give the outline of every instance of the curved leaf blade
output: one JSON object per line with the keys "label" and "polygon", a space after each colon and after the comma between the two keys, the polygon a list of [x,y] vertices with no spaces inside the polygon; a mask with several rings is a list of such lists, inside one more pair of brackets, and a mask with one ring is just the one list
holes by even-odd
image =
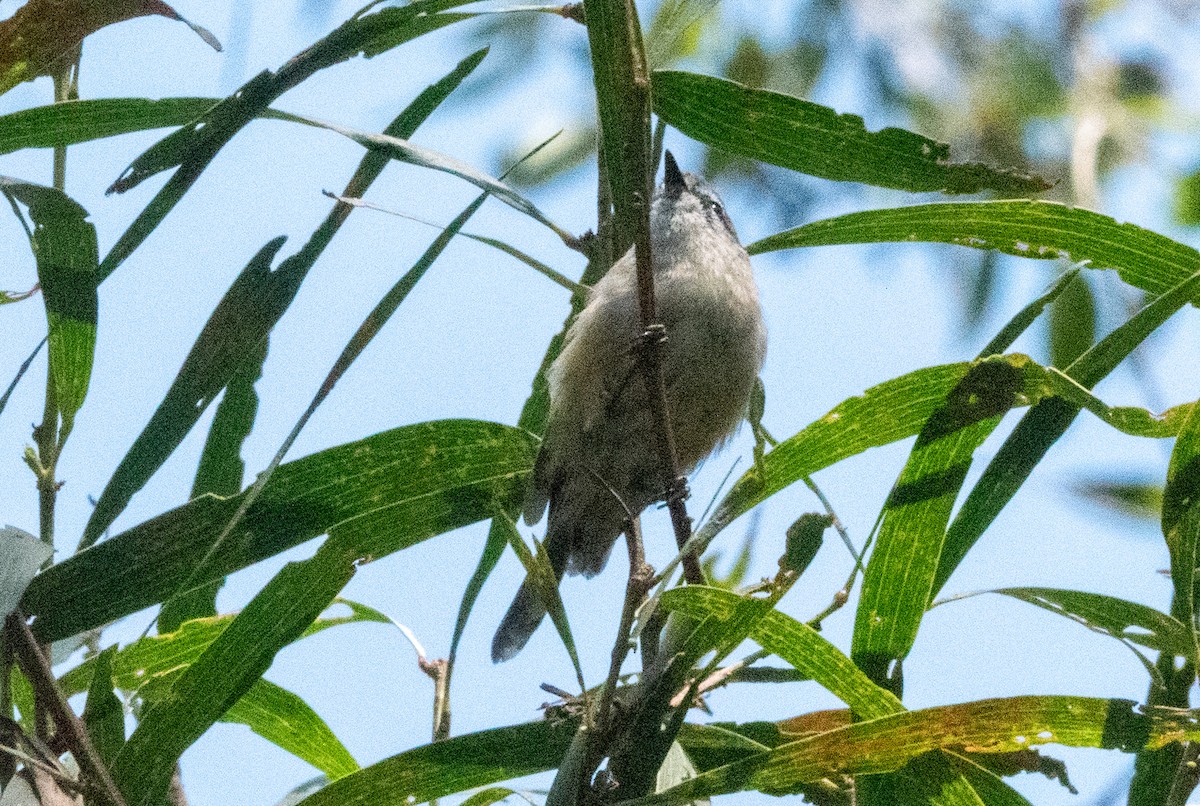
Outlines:
{"label": "curved leaf blade", "polygon": [[765,238],[746,247],[752,255],[791,248],[852,243],[915,242],[949,243],[1034,259],[1068,258],[1091,268],[1115,268],[1125,282],[1154,294],[1162,294],[1190,276],[1200,261],[1200,252],[1157,233],[1087,210],[1041,200],[1007,200],[932,204],[859,212],[815,222]]}
{"label": "curved leaf blade", "polygon": [[219,719],[223,722],[244,724],[261,737],[307,762],[322,772],[331,781],[353,773],[359,769],[357,762],[320,716],[298,695],[264,679],[258,679]]}
{"label": "curved leaf blade", "polygon": [[80,548],[86,548],[96,542],[182,441],[210,404],[235,374],[261,351],[261,344],[291,303],[305,274],[293,262],[273,271],[271,263],[284,242],[282,237],[271,241],[257,253],[234,281],[207,321],[167,393],[151,418],[125,455],[96,503],[80,541]]}
{"label": "curved leaf blade", "polygon": [[1106,595],[1083,591],[1038,587],[1016,587],[988,590],[955,597],[951,602],[987,593],[1001,594],[1061,615],[1090,629],[1122,640],[1183,657],[1192,657],[1195,653],[1195,644],[1189,628],[1179,620],[1146,605]]}
{"label": "curved leaf blade", "polygon": [[30,239],[47,313],[50,369],[54,383],[54,399],[66,433],[86,396],[94,358],[98,312],[97,280],[98,250],[95,226],[86,220],[88,212],[60,190],[6,177],[0,177],[0,192],[26,205],[33,224]]}
{"label": "curved leaf blade", "polygon": [[[766,610],[750,630],[748,636],[766,650],[778,656],[841,699],[861,718],[872,719],[903,711],[904,707],[895,695],[873,682],[843,653],[811,627],[773,609]],[[665,591],[661,603],[666,609],[683,613],[696,620],[711,618],[722,622],[733,618],[747,598],[725,590],[700,586],[689,586]]]}
{"label": "curved leaf blade", "polygon": [[297,638],[324,610],[354,574],[357,557],[332,537],[308,560],[288,564],[247,605],[203,654],[180,674],[165,697],[151,702],[112,766],[113,777],[130,806],[150,806],[161,802],[181,754],[245,695],[266,671],[278,650]]}
{"label": "curved leaf blade", "polygon": [[577,727],[573,719],[545,720],[468,734],[422,746],[386,759],[332,783],[301,801],[302,806],[341,806],[348,803],[401,803],[416,804],[498,782],[555,768],[570,744]]}
{"label": "curved leaf blade", "polygon": [[780,795],[796,791],[803,785],[831,776],[880,774],[898,770],[910,760],[936,749],[961,749],[974,753],[1011,752],[1050,742],[1071,746],[1104,748],[1131,752],[1200,737],[1200,730],[1172,709],[1139,709],[1133,701],[1063,696],[1031,696],[979,701],[899,713],[802,739],[705,773],[670,790],[624,804],[669,804],[704,796],[754,789]]}
{"label": "curved leaf blade", "polygon": [[861,117],[837,113],[832,109],[788,95],[745,86],[725,79],[677,71],[655,70],[652,76],[654,111],[660,118],[693,139],[738,155],[823,178],[862,183],[911,191],[937,191],[962,194],[991,189],[1010,194],[1038,193],[1052,186],[1040,177],[978,163],[951,163],[949,146],[902,129],[886,128],[877,132],[868,132]]}
{"label": "curved leaf blade", "polygon": [[169,598],[188,578],[201,585],[325,533],[347,540],[359,556],[379,557],[444,532],[491,516],[496,510],[518,504],[533,465],[535,438],[522,430],[480,421],[447,420],[402,427],[281,465],[232,536],[205,568],[196,568],[239,505],[241,496],[225,499],[206,496],[143,523],[53,567],[36,578],[22,599],[26,612],[37,615],[36,632],[46,640],[55,640],[105,623]]}

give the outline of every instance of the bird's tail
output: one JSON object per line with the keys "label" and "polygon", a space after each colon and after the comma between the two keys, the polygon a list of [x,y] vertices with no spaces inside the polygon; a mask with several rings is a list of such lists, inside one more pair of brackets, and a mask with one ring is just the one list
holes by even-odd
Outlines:
{"label": "bird's tail", "polygon": [[[546,613],[546,608],[533,580],[527,577],[518,592],[494,635],[491,651],[492,660],[496,663],[509,660],[520,652],[539,625]],[[570,542],[568,536],[555,532],[549,536],[544,546],[557,580],[561,580],[565,569],[570,551]]]}

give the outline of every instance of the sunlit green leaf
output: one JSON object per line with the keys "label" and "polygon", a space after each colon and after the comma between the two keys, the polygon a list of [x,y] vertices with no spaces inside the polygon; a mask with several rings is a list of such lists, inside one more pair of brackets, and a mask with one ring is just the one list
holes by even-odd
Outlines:
{"label": "sunlit green leaf", "polygon": [[951,163],[949,146],[902,129],[889,128],[869,133],[860,116],[837,113],[829,108],[787,95],[747,87],[725,79],[683,72],[655,70],[652,80],[655,114],[693,139],[738,155],[828,179],[857,182],[912,191],[941,191],[949,193],[975,193],[988,188],[1011,194],[1038,193],[1051,187],[1045,180],[1008,168],[995,168],[979,163]]}
{"label": "sunlit green leaf", "polygon": [[266,671],[278,650],[299,636],[328,605],[354,573],[356,555],[347,549],[347,541],[331,537],[311,559],[288,564],[235,618],[199,658],[178,676],[165,696],[150,703],[112,768],[113,776],[130,806],[150,806],[161,802],[180,755],[245,694]]}
{"label": "sunlit green leaf", "polygon": [[352,540],[363,557],[380,557],[451,529],[485,518],[523,498],[524,486],[532,468],[535,439],[521,430],[492,423],[450,420],[402,427],[282,465],[224,546],[199,567],[241,499],[205,496],[135,527],[61,563],[37,577],[22,600],[27,612],[39,616],[35,630],[48,641],[100,625],[166,599],[190,580],[199,586],[324,533]]}

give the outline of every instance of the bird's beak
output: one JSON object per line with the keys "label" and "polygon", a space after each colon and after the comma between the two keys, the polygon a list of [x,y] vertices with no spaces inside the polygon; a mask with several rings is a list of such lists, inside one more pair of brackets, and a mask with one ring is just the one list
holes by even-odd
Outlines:
{"label": "bird's beak", "polygon": [[680,170],[675,159],[669,150],[664,153],[664,181],[668,194],[674,196],[678,196],[686,187],[685,179],[683,174]]}

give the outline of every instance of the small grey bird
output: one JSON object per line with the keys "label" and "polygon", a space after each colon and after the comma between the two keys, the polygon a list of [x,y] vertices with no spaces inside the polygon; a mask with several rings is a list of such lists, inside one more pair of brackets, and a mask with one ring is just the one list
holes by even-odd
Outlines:
{"label": "small grey bird", "polygon": [[[630,249],[590,291],[587,303],[566,334],[563,350],[548,372],[551,409],[524,510],[525,522],[535,524],[550,504],[545,549],[558,579],[566,572],[591,577],[602,570],[627,521],[663,496],[661,461],[635,344],[641,329],[634,251]],[[735,432],[746,414],[749,398],[765,357],[766,333],[749,259],[716,192],[696,176],[681,172],[670,152],[665,153],[665,179],[653,196],[650,219],[657,315],[667,332],[662,364],[679,467],[687,473]],[[546,611],[534,584],[525,581],[493,638],[492,657],[496,663],[516,656],[538,626]]]}

